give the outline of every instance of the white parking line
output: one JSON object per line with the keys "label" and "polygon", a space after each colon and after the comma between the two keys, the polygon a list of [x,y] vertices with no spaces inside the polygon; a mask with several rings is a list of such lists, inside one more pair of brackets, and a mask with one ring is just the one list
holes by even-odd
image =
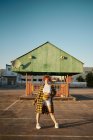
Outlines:
{"label": "white parking line", "polygon": [[6,108],[3,110],[6,111],[9,109],[19,101],[20,100],[17,100],[14,102]]}
{"label": "white parking line", "polygon": [[[87,118],[87,119],[82,118],[78,119],[79,118],[73,119],[75,118],[71,119],[67,118],[69,119],[56,118],[58,119],[56,120],[62,120],[67,121],[71,120],[69,121],[74,121],[87,120],[91,120],[91,118]],[[0,120],[10,120],[8,119],[14,120],[12,119],[17,120],[34,120],[34,118],[0,118]],[[50,120],[52,119],[42,118],[42,120]]]}
{"label": "white parking line", "polygon": [[76,135],[77,136],[73,135],[75,136],[69,135],[0,135],[0,136],[5,137],[38,137],[39,139],[39,137],[43,138],[47,137],[48,139],[48,137],[53,138],[93,138],[93,136],[88,136]]}

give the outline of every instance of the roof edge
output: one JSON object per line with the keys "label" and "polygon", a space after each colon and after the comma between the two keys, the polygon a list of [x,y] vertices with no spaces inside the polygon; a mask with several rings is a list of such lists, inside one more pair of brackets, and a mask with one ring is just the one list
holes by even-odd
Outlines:
{"label": "roof edge", "polygon": [[69,55],[75,59],[83,64],[84,64],[84,63],[73,56],[63,50],[62,50],[58,47],[48,41],[42,44],[30,51],[24,54],[19,57],[18,57],[15,59],[11,61],[11,62],[24,56],[37,49],[44,45],[49,43],[50,44],[60,50]]}

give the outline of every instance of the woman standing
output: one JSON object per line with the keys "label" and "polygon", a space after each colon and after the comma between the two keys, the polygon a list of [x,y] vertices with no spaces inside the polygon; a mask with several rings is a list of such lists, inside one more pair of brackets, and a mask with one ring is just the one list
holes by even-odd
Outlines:
{"label": "woman standing", "polygon": [[52,100],[56,93],[56,91],[53,85],[51,85],[51,78],[50,76],[46,76],[43,78],[44,82],[44,86],[41,86],[38,93],[36,98],[34,102],[34,105],[36,102],[36,129],[40,129],[41,127],[39,123],[40,117],[40,115],[45,113],[50,114],[50,116],[53,122],[54,122],[55,128],[59,128],[59,126],[55,118],[54,113],[54,109],[53,102]]}

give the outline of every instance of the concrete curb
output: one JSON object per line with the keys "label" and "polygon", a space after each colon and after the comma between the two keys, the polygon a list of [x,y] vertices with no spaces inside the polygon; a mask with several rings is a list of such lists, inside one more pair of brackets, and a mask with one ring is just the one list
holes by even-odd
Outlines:
{"label": "concrete curb", "polygon": [[[56,100],[69,101],[69,100],[72,101],[70,100],[76,101],[76,98],[72,96],[68,96],[70,97],[55,97],[52,99]],[[22,100],[34,100],[35,99],[35,95],[23,95],[19,97],[21,101]]]}

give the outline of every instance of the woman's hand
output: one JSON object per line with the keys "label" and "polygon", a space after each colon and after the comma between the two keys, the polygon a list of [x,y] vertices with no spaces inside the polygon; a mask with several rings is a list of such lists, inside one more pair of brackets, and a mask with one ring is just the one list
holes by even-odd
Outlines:
{"label": "woman's hand", "polygon": [[33,105],[35,105],[37,102],[37,100],[35,99],[32,104]]}

